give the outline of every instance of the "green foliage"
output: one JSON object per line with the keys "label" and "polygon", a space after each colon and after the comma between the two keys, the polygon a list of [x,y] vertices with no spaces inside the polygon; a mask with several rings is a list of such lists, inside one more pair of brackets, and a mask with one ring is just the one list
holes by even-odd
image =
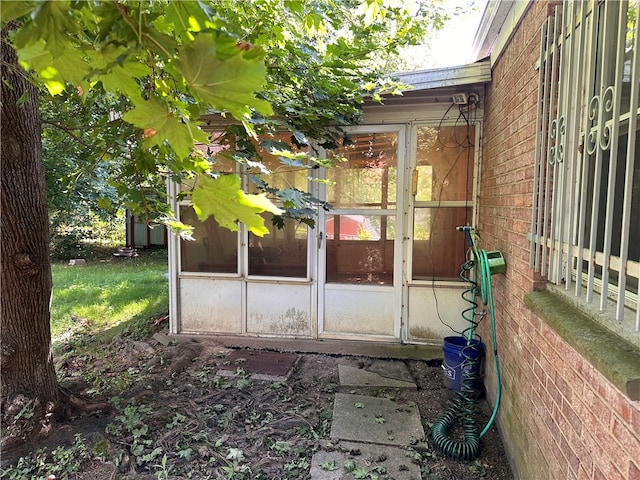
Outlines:
{"label": "green foliage", "polygon": [[145,405],[139,405],[132,403],[125,407],[121,415],[117,415],[112,423],[107,426],[106,433],[113,436],[118,439],[117,441],[127,446],[130,452],[133,457],[132,461],[141,466],[146,465],[160,458],[163,449],[159,447],[154,447],[154,443],[148,423],[148,417],[153,412],[151,408]]}
{"label": "green foliage", "polygon": [[473,464],[469,466],[469,470],[473,473],[479,478],[486,478],[488,473],[489,465],[483,462],[479,459],[476,459]]}
{"label": "green foliage", "polygon": [[264,225],[264,219],[259,216],[251,217],[250,212],[258,209],[259,213],[268,211],[277,215],[283,212],[269,201],[265,195],[252,195],[244,193],[240,188],[241,180],[238,175],[222,175],[212,179],[205,176],[200,176],[192,196],[195,210],[200,220],[204,220],[213,214],[220,225],[233,231],[238,231],[237,220],[244,218],[250,218],[245,223],[250,231],[256,235],[262,236],[269,231]]}
{"label": "green foliage", "polygon": [[171,466],[167,466],[167,456],[168,455],[164,454],[161,460],[161,464],[154,465],[158,470],[156,473],[156,477],[160,480],[167,480],[170,478],[169,475],[172,469]]}
{"label": "green foliage", "polygon": [[304,476],[309,469],[310,465],[309,461],[305,457],[298,459],[290,461],[284,464],[284,469],[286,473],[286,479],[298,479]]}
{"label": "green foliage", "polygon": [[35,479],[45,479],[54,478],[67,479],[76,472],[80,472],[84,466],[90,463],[91,459],[91,454],[85,444],[84,440],[80,434],[76,434],[74,443],[69,447],[60,446],[49,452],[45,449],[39,449],[30,455],[25,457],[20,457],[16,464],[10,466],[5,470],[2,471],[1,477],[10,480],[21,480],[26,478]]}
{"label": "green foliage", "polygon": [[[234,129],[236,146],[246,146],[251,135],[291,131],[291,145],[305,148],[312,139],[329,148],[346,137],[340,126],[359,122],[361,105],[367,97],[379,101],[386,92],[397,92],[397,85],[382,76],[388,64],[384,59],[395,57],[402,46],[420,41],[429,25],[438,25],[442,14],[425,7],[410,13],[404,6],[389,6],[382,0],[324,0],[313,2],[282,0],[254,0],[246,3],[233,0],[194,1],[122,2],[40,1],[3,3],[2,24],[18,19],[22,24],[10,37],[22,64],[52,97],[44,135],[52,147],[45,154],[49,172],[50,198],[85,209],[83,201],[99,203],[103,208],[101,215],[113,214],[115,205],[125,205],[137,213],[156,218],[189,235],[167,209],[161,185],[168,175],[178,180],[185,175],[212,175],[215,161],[193,147],[196,143],[209,143],[201,118],[213,110],[230,115],[245,128]],[[233,228],[237,221],[248,224],[255,233],[264,231],[259,214],[275,209],[264,196],[220,195],[217,182],[199,182],[200,193],[192,197],[201,217],[223,214],[222,223]],[[311,223],[316,200],[302,192],[291,191],[283,195],[283,215]],[[260,158],[251,152],[232,158],[260,162]],[[298,168],[312,168],[315,161],[300,157]],[[231,202],[221,210],[204,202]],[[57,205],[54,211],[68,211],[73,209]],[[69,137],[63,142],[57,141],[62,132]],[[54,114],[62,103],[61,115]]]}
{"label": "green foliage", "polygon": [[15,416],[15,420],[18,420],[22,418],[26,419],[30,419],[34,416],[33,405],[34,401],[30,399]]}
{"label": "green foliage", "polygon": [[121,156],[122,140],[128,133],[124,125],[108,121],[109,110],[122,108],[113,96],[99,95],[92,91],[90,101],[83,101],[75,89],[68,89],[67,95],[53,97],[42,94],[40,105],[43,129],[42,135],[50,224],[51,248],[54,256],[68,259],[78,255],[81,244],[99,239],[113,245],[124,244],[124,210],[113,205],[123,205],[115,188],[108,183],[112,180],[125,180],[126,167]]}
{"label": "green foliage", "polygon": [[320,464],[320,468],[327,471],[334,471],[338,469],[339,467],[337,466],[335,461],[326,461]]}
{"label": "green foliage", "polygon": [[269,448],[277,454],[281,455],[290,452],[292,447],[290,442],[284,441],[277,441],[273,443],[273,445]]}
{"label": "green foliage", "polygon": [[[125,150],[140,191],[147,177],[169,172],[180,173],[199,165],[189,159],[195,143],[208,141],[207,136],[200,128],[200,117],[211,108],[230,113],[243,123],[255,112],[271,114],[270,105],[254,93],[265,83],[263,53],[258,47],[239,48],[235,36],[223,34],[219,19],[211,16],[208,7],[198,2],[186,2],[181,6],[168,7],[165,2],[99,2],[41,1],[23,4],[24,8],[3,10],[3,26],[9,21],[19,19],[22,25],[11,36],[12,44],[19,54],[21,64],[31,71],[51,95],[63,94],[68,84],[75,86],[83,99],[90,100],[92,87],[102,95],[112,95],[123,102],[108,118],[117,124],[124,123],[132,126],[117,150],[105,150],[105,154],[120,158]],[[248,222],[261,211],[262,207],[252,209],[249,201],[245,210]],[[129,190],[127,184],[112,183],[121,194]]]}
{"label": "green foliage", "polygon": [[357,467],[355,461],[351,459],[347,459],[344,463],[343,467],[346,472],[350,472],[354,471]]}
{"label": "green foliage", "polygon": [[[193,43],[180,49],[176,64],[186,83],[191,85],[195,96],[202,104],[215,105],[220,109],[229,111],[236,119],[242,119],[251,113],[245,106],[250,105],[259,113],[267,116],[273,113],[271,106],[267,101],[254,99],[252,92],[260,91],[267,70],[262,62],[257,62],[264,58],[264,54],[260,49],[252,53],[253,47],[248,47],[248,55],[238,55],[233,52],[238,47],[242,50],[246,46],[238,46],[234,40],[225,36],[215,38],[198,35]],[[224,56],[218,54],[218,51],[225,51]]]}
{"label": "green foliage", "polygon": [[125,243],[125,212],[120,209],[116,215],[111,215],[106,212],[88,207],[83,210],[79,208],[82,203],[64,210],[50,211],[50,244],[52,259],[64,261],[75,258],[87,258],[92,256],[95,251],[107,248],[113,249]]}
{"label": "green foliage", "polygon": [[267,81],[264,96],[273,106],[276,116],[265,123],[261,118],[260,130],[266,132],[285,129],[292,133],[291,143],[297,146],[306,146],[309,139],[316,139],[322,146],[333,147],[345,136],[340,126],[359,123],[362,104],[366,98],[381,99],[381,95],[398,91],[398,85],[384,76],[390,72],[379,59],[396,56],[403,45],[417,43],[424,35],[427,25],[422,14],[411,15],[405,7],[388,5],[379,0],[359,1],[292,2],[281,0],[267,0],[239,3],[232,0],[216,2],[215,13],[232,22],[235,29],[242,32],[245,40],[266,49]]}

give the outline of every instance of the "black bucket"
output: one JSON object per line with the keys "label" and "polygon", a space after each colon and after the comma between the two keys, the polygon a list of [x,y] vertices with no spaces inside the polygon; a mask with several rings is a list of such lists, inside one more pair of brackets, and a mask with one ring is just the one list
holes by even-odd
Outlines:
{"label": "black bucket", "polygon": [[466,338],[459,336],[452,336],[444,338],[443,348],[444,358],[442,367],[444,371],[444,384],[449,390],[462,391],[462,384],[463,374],[473,379],[467,386],[475,390],[480,390],[481,385],[480,372],[480,367],[485,351],[485,347],[483,343],[477,339],[473,339],[468,343]]}

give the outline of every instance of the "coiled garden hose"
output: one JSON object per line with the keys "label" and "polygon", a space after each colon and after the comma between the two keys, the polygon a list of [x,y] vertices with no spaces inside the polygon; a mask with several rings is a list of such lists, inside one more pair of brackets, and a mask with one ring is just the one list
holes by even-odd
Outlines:
{"label": "coiled garden hose", "polygon": [[[473,271],[476,264],[475,260],[467,260],[461,267],[460,278],[467,283],[467,287],[461,294],[462,299],[469,304],[469,307],[463,310],[461,316],[468,322],[469,326],[462,333],[469,343],[475,334],[475,330],[484,314],[484,311],[479,314],[476,310],[479,304],[475,301],[477,294],[478,282],[477,284],[477,279],[471,279],[471,271]],[[474,274],[477,278],[477,271],[474,271]],[[476,320],[479,315],[480,319]]]}
{"label": "coiled garden hose", "polygon": [[[473,460],[479,455],[481,447],[480,440],[481,436],[479,427],[476,420],[475,400],[481,392],[475,387],[479,379],[478,368],[475,364],[480,362],[482,356],[478,353],[469,353],[469,351],[478,348],[478,344],[470,344],[463,348],[461,353],[464,358],[462,366],[461,391],[455,392],[455,396],[451,399],[445,411],[433,424],[431,433],[434,446],[447,457],[462,460]],[[464,440],[455,440],[450,438],[449,432],[456,424],[460,424],[464,433]]]}
{"label": "coiled garden hose", "polygon": [[[470,286],[463,292],[462,297],[470,306],[461,313],[470,325],[464,332],[467,339],[467,344],[460,353],[464,357],[461,370],[461,388],[450,401],[444,413],[436,419],[431,430],[432,439],[436,449],[449,458],[463,460],[473,460],[480,454],[481,446],[480,440],[488,431],[495,420],[501,399],[501,375],[497,347],[497,342],[490,265],[486,250],[477,250],[469,229],[465,228],[465,232],[474,254],[474,260],[467,261],[462,265],[460,276]],[[497,392],[493,412],[484,429],[480,432],[477,422],[475,408],[475,400],[480,393],[476,386],[479,379],[477,363],[481,361],[482,355],[472,351],[479,343],[472,343],[478,323],[476,309],[478,305],[475,300],[478,292],[478,275],[480,279],[480,296],[484,305],[488,305],[491,318],[492,342],[495,361],[497,381]],[[450,438],[449,433],[456,424],[460,424],[464,433],[464,440],[455,440]],[[471,279],[471,269],[473,269],[475,279]]]}

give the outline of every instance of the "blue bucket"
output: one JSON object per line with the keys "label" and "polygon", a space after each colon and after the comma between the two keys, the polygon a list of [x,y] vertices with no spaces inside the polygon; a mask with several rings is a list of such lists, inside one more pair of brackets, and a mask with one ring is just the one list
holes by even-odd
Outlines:
{"label": "blue bucket", "polygon": [[444,371],[444,384],[448,389],[461,392],[462,388],[463,373],[474,379],[467,385],[471,388],[479,391],[481,386],[480,371],[480,367],[485,350],[484,344],[480,341],[473,338],[467,347],[467,338],[459,336],[444,337],[443,350],[444,358],[442,367]]}

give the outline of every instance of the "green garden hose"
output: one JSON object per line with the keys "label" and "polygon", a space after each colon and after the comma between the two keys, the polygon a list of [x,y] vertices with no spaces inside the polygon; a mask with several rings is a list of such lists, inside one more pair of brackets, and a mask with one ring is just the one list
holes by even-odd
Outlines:
{"label": "green garden hose", "polygon": [[[464,358],[461,371],[461,388],[450,401],[444,413],[433,424],[431,434],[435,448],[449,458],[464,460],[473,460],[480,454],[481,446],[480,440],[487,432],[495,420],[501,399],[501,375],[497,347],[495,316],[491,278],[491,269],[488,253],[484,250],[478,250],[472,235],[473,229],[469,227],[461,227],[457,229],[464,231],[473,253],[474,259],[466,262],[462,266],[460,276],[469,286],[461,296],[470,306],[462,312],[462,316],[469,322],[470,326],[463,332],[467,339],[467,346],[463,348],[461,353]],[[475,399],[481,394],[475,386],[479,378],[477,373],[480,369],[472,363],[481,361],[481,355],[471,351],[479,342],[472,342],[476,335],[475,330],[478,324],[475,299],[478,292],[478,276],[480,283],[480,297],[484,305],[488,305],[491,319],[492,340],[498,385],[496,399],[492,414],[484,429],[480,432],[477,422],[475,408]],[[459,422],[464,432],[464,440],[450,439],[449,432]],[[474,280],[471,279],[471,269],[474,269]]]}
{"label": "green garden hose", "polygon": [[493,411],[491,416],[485,427],[481,433],[481,437],[485,435],[495,420],[500,403],[501,397],[501,376],[500,363],[497,348],[497,340],[495,314],[491,277],[490,265],[488,259],[486,250],[480,250],[480,267],[481,271],[480,275],[482,283],[481,293],[481,297],[483,304],[488,305],[490,311],[492,340],[497,382],[497,386],[496,397]]}

